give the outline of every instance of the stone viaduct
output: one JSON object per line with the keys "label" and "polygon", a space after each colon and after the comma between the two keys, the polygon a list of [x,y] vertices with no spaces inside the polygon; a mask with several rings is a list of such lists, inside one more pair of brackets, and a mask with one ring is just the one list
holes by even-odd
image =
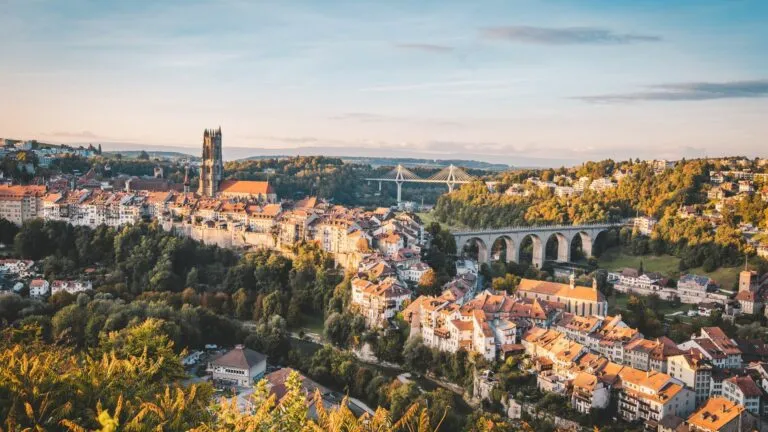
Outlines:
{"label": "stone viaduct", "polygon": [[503,241],[506,247],[506,257],[508,262],[518,262],[521,247],[526,237],[531,237],[533,248],[533,265],[540,269],[545,259],[545,250],[547,242],[551,236],[555,238],[558,246],[557,261],[566,262],[571,260],[571,245],[575,238],[580,237],[583,252],[587,257],[591,257],[593,244],[600,234],[612,228],[622,226],[625,222],[617,222],[613,223],[600,223],[580,225],[560,225],[526,226],[484,230],[452,231],[459,252],[467,243],[475,243],[478,248],[478,263],[487,263],[489,259],[489,253],[496,242]]}

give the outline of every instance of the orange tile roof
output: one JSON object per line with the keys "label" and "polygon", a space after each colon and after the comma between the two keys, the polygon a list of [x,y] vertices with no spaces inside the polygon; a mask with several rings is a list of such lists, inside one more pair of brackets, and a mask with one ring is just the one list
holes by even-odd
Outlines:
{"label": "orange tile roof", "polygon": [[550,295],[568,299],[574,299],[586,301],[599,302],[605,301],[603,294],[596,289],[592,287],[575,286],[573,287],[569,284],[545,281],[526,279],[522,279],[518,287],[518,291],[529,292],[544,295]]}
{"label": "orange tile roof", "polygon": [[737,404],[723,397],[718,396],[709,398],[699,410],[693,413],[687,420],[688,424],[704,430],[719,431],[731,422],[738,418],[745,409],[742,405]]}
{"label": "orange tile roof", "polygon": [[230,180],[221,181],[220,192],[224,194],[245,194],[256,195],[263,194],[265,195],[275,193],[269,183],[265,181]]}
{"label": "orange tile roof", "polygon": [[597,376],[583,372],[579,372],[573,380],[573,384],[574,388],[580,388],[592,391],[594,390],[598,382]]}
{"label": "orange tile roof", "polygon": [[629,367],[624,367],[619,374],[623,382],[628,382],[642,387],[646,387],[658,392],[669,382],[671,378],[669,375],[655,371],[644,371]]}

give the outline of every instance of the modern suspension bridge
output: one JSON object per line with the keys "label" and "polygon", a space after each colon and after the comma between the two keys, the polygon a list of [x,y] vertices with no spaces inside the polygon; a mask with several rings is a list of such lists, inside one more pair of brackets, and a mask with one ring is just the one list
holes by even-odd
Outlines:
{"label": "modern suspension bridge", "polygon": [[378,178],[366,178],[367,181],[379,181],[379,192],[382,187],[382,182],[394,182],[397,186],[397,202],[400,203],[402,194],[402,185],[407,182],[414,183],[441,183],[447,185],[449,192],[453,191],[454,187],[459,184],[465,184],[474,181],[476,178],[468,174],[462,169],[451,164],[450,166],[444,168],[437,173],[427,178],[422,178],[401,165],[399,165],[392,170]]}

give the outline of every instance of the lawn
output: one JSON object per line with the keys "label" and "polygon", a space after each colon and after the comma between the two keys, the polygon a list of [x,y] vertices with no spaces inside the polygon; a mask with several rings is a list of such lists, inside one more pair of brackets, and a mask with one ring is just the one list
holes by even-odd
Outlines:
{"label": "lawn", "polygon": [[[631,295],[622,293],[615,292],[608,298],[609,308],[609,313],[613,314],[619,309],[626,309],[627,303]],[[671,302],[660,301],[659,306],[656,312],[657,312],[662,316],[668,315],[678,311],[686,312],[694,307],[694,305],[686,304],[682,304],[677,307],[673,307]]]}
{"label": "lawn", "polygon": [[[678,279],[681,273],[679,269],[679,258],[668,255],[655,256],[655,255],[634,256],[625,252],[620,248],[612,248],[605,251],[598,260],[599,267],[611,271],[620,270],[626,267],[638,268],[642,259],[643,267],[646,272],[658,272],[666,276],[674,279]],[[742,267],[725,267],[717,269],[712,272],[706,272],[700,267],[687,270],[685,273],[692,273],[709,276],[719,284],[723,289],[732,290],[737,282]]]}
{"label": "lawn", "polygon": [[302,317],[303,325],[300,327],[306,332],[312,332],[322,336],[324,327],[324,322],[323,313],[308,315],[310,314],[303,314]]}
{"label": "lawn", "polygon": [[465,230],[469,229],[468,227],[460,224],[449,224],[438,221],[434,216],[433,212],[417,212],[418,217],[422,220],[422,222],[425,226],[430,224],[433,222],[439,222],[443,228],[451,231],[460,230]]}

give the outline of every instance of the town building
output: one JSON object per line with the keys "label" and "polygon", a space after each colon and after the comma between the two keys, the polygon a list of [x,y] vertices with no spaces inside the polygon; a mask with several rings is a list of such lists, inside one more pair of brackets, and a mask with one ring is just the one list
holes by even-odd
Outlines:
{"label": "town building", "polygon": [[692,349],[686,352],[671,356],[667,360],[667,373],[671,376],[681,381],[688,388],[694,391],[695,395],[695,400],[697,405],[706,400],[711,395],[711,380],[713,367],[710,361],[698,350]]}
{"label": "town building", "polygon": [[608,276],[608,282],[613,283],[614,289],[619,292],[626,293],[632,293],[645,296],[654,294],[659,296],[663,300],[672,300],[677,294],[677,290],[667,287],[668,279],[658,273],[652,272],[641,272],[640,270],[632,268],[624,268],[620,273],[610,272]]}
{"label": "town building", "polygon": [[650,236],[653,232],[655,227],[658,222],[655,218],[644,216],[640,216],[633,219],[633,229],[637,231],[640,235]]}
{"label": "town building", "polygon": [[42,212],[42,198],[45,194],[46,190],[45,186],[0,185],[0,218],[3,218],[17,225],[21,225],[25,221],[39,217]]}
{"label": "town building", "polygon": [[653,371],[646,372],[626,367],[620,372],[621,384],[621,389],[619,393],[618,414],[623,420],[631,422],[639,421],[645,425],[646,430],[656,430],[661,419],[668,415],[674,415],[680,417],[688,416],[695,408],[695,399],[693,391],[686,388],[677,380],[666,374]]}
{"label": "town building", "polygon": [[748,412],[758,416],[761,414],[760,407],[762,392],[760,388],[750,375],[744,376],[735,376],[725,379],[722,384],[722,396],[727,399],[735,403],[745,407]]}
{"label": "town building", "polygon": [[695,304],[712,301],[724,304],[729,300],[729,296],[717,293],[718,287],[712,279],[706,276],[701,276],[693,274],[685,274],[678,280],[677,289],[677,295],[682,303],[691,304]]}
{"label": "town building", "polygon": [[211,374],[214,384],[244,387],[248,387],[254,384],[255,380],[263,377],[266,370],[267,356],[247,348],[242,345],[236,345],[234,349],[215,359],[210,362],[207,369]]}
{"label": "town building", "polygon": [[395,278],[388,278],[378,283],[374,283],[360,278],[356,278],[351,281],[352,289],[351,304],[354,309],[364,316],[368,325],[374,327],[380,326],[393,317],[402,309],[405,302],[411,299],[412,291],[400,284]]}
{"label": "town building", "polygon": [[66,292],[70,294],[74,294],[91,290],[92,288],[92,284],[90,281],[70,280],[55,280],[51,285],[51,294],[54,295],[60,292]]}
{"label": "town building", "polygon": [[576,286],[573,274],[569,284],[565,284],[554,282],[542,281],[526,279],[522,279],[515,294],[520,298],[527,299],[535,298],[544,301],[561,303],[565,305],[565,311],[576,315],[583,316],[597,315],[602,316],[607,315],[608,303],[604,296],[597,288],[596,281],[593,280],[593,287]]}
{"label": "town building", "polygon": [[688,351],[692,349],[696,349],[700,352],[711,362],[714,367],[724,369],[734,369],[742,367],[742,352],[735,341],[727,336],[719,327],[705,327],[701,329],[700,335],[678,345],[679,348]]}
{"label": "town building", "polygon": [[48,296],[50,289],[50,284],[47,280],[43,279],[34,279],[29,282],[29,293],[30,297],[35,298],[42,298]]}
{"label": "town building", "polygon": [[744,407],[729,400],[721,397],[712,397],[696,410],[685,422],[686,430],[690,432],[739,432],[751,430],[748,424],[750,423]]}
{"label": "town building", "polygon": [[593,374],[581,372],[576,375],[572,382],[573,391],[571,397],[571,405],[576,411],[587,414],[593,409],[603,409],[607,407],[610,401],[610,387]]}

